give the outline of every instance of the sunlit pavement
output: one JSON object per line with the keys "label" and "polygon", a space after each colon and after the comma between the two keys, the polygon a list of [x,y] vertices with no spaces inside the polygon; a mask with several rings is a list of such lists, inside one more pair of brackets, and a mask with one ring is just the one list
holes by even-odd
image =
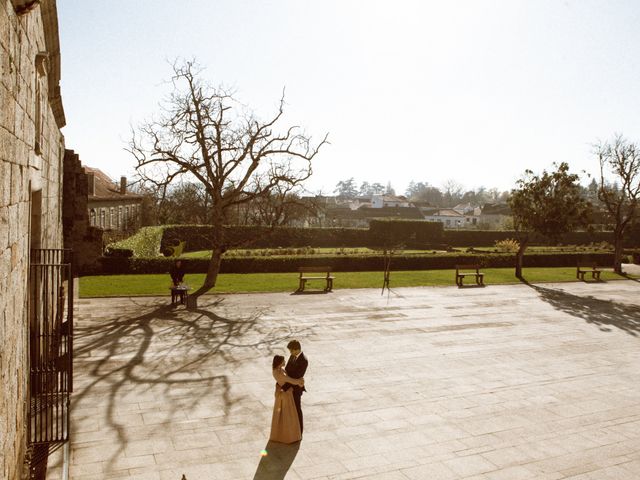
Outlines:
{"label": "sunlit pavement", "polygon": [[[70,479],[121,479],[188,480],[223,479],[427,479],[510,480],[533,479],[640,479],[640,282],[630,281],[477,287],[403,288],[382,295],[380,290],[339,290],[339,272],[333,294],[260,294],[205,297],[196,311],[168,307],[169,298],[77,300]],[[291,446],[268,445],[274,383],[270,370],[272,354],[286,354],[286,342],[298,337],[310,362],[303,399],[305,431],[302,443]],[[49,478],[60,478],[60,453],[55,453]]]}

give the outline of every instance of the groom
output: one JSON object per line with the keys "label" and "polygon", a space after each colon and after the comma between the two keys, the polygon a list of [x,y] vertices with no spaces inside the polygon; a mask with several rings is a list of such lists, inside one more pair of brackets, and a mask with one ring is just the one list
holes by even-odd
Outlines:
{"label": "groom", "polygon": [[[287,346],[290,352],[290,357],[285,368],[287,375],[296,379],[303,378],[305,374],[308,364],[308,362],[304,354],[301,350],[300,342],[296,340],[291,340]],[[299,420],[301,434],[303,430],[303,416],[301,408],[301,399],[302,393],[307,389],[287,383],[283,387],[283,389],[293,388],[293,396]]]}

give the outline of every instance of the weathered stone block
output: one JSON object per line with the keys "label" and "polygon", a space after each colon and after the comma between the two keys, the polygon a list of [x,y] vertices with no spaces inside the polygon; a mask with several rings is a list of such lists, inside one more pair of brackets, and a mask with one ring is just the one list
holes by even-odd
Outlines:
{"label": "weathered stone block", "polygon": [[[0,206],[0,251],[2,251],[9,246],[9,214],[7,206]],[[2,278],[0,275],[0,282]]]}
{"label": "weathered stone block", "polygon": [[20,202],[18,205],[18,210],[19,230],[27,234],[29,233],[30,219],[30,204],[27,202]]}
{"label": "weathered stone block", "polygon": [[14,204],[18,203],[22,194],[21,187],[22,189],[22,170],[21,165],[11,164],[11,173],[10,198],[9,203]]}
{"label": "weathered stone block", "polygon": [[18,261],[20,257],[20,251],[19,246],[16,242],[15,244],[11,245],[11,260],[10,262],[11,270],[17,270],[18,262]]}
{"label": "weathered stone block", "polygon": [[[0,282],[2,282],[0,285],[0,291],[4,291],[8,280],[10,259],[10,249],[8,246],[0,251]],[[10,297],[7,295],[0,295],[0,296],[5,302]],[[4,311],[4,309],[1,310]]]}
{"label": "weathered stone block", "polygon": [[15,108],[14,125],[13,130],[16,137],[24,141],[26,140],[24,134],[24,122],[25,112],[23,106],[19,103]]}
{"label": "weathered stone block", "polygon": [[6,105],[3,108],[2,112],[0,112],[0,125],[6,129],[13,134],[15,126],[15,113],[16,105],[14,101],[12,101],[13,98],[11,90],[7,89],[8,88],[4,86],[6,93],[9,98]]}
{"label": "weathered stone block", "polygon": [[9,240],[8,241],[9,245],[11,245],[17,241],[19,232],[18,213],[18,208],[17,204],[7,206],[8,212],[8,236]]}
{"label": "weathered stone block", "polygon": [[[11,164],[6,161],[0,160],[0,206],[8,206],[10,203],[10,195],[11,187],[10,183],[11,175]],[[0,130],[0,137],[2,133]]]}
{"label": "weathered stone block", "polygon": [[0,162],[7,162],[12,163],[15,156],[15,138],[10,131],[1,126],[0,127]]}

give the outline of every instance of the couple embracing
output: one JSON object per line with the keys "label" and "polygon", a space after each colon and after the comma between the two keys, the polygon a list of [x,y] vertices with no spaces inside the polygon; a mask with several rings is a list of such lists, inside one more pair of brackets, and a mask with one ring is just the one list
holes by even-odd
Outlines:
{"label": "couple embracing", "polygon": [[308,365],[308,361],[301,349],[300,341],[292,340],[286,345],[290,352],[290,357],[285,366],[284,357],[278,354],[273,358],[272,371],[273,376],[276,381],[275,392],[275,400],[271,428],[270,440],[282,443],[293,443],[301,440],[303,428],[303,417],[301,407],[301,397],[304,390],[304,376]]}

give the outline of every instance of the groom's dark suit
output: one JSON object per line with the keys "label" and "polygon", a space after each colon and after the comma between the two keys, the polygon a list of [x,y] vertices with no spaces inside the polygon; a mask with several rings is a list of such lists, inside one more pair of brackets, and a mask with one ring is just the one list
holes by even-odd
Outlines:
{"label": "groom's dark suit", "polygon": [[[286,365],[285,370],[288,376],[297,379],[304,377],[306,370],[308,366],[308,362],[303,352],[301,352],[296,359],[291,355]],[[303,416],[301,408],[301,397],[306,388],[286,383],[283,389],[293,388],[293,396],[299,420],[301,433],[303,430]]]}

